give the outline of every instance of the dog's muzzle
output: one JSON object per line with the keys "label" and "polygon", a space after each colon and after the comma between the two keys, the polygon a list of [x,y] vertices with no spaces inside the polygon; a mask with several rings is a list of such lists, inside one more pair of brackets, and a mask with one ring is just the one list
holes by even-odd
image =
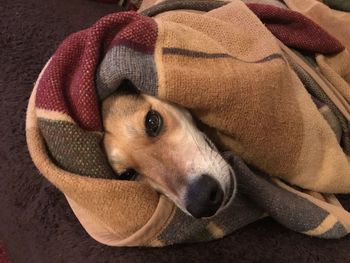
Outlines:
{"label": "dog's muzzle", "polygon": [[197,218],[210,217],[214,215],[221,206],[224,200],[224,193],[218,181],[209,175],[203,174],[195,181],[190,184],[187,190],[186,199],[186,209],[193,217]]}

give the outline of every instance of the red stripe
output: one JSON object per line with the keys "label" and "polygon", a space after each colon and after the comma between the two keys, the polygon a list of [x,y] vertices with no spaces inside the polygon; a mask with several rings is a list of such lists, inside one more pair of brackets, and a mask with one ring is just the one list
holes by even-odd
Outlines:
{"label": "red stripe", "polygon": [[142,16],[134,12],[123,12],[112,14],[104,17],[97,22],[91,27],[71,35],[61,44],[53,56],[38,85],[36,100],[36,106],[44,109],[61,112],[69,115],[82,128],[91,131],[102,131],[102,122],[100,116],[99,104],[95,88],[95,72],[99,62],[112,42],[116,44],[126,45],[142,52],[150,53],[154,51],[157,34],[157,28],[155,22],[150,18]]}
{"label": "red stripe", "polygon": [[134,49],[141,52],[149,54],[153,54],[155,46],[157,35],[157,27],[154,21],[150,18],[144,17],[144,19],[135,20],[126,27],[121,30],[115,37],[111,42],[110,47],[118,45],[124,45]]}
{"label": "red stripe", "polygon": [[261,4],[246,4],[259,18],[272,33],[287,46],[315,53],[330,54],[338,53],[344,50],[345,48],[339,41],[328,33],[313,21],[301,14],[297,12],[269,5]]}

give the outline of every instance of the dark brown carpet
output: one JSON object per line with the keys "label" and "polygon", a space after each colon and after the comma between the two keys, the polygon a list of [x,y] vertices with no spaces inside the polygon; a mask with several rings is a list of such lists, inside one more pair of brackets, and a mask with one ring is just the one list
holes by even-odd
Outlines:
{"label": "dark brown carpet", "polygon": [[[0,7],[0,187],[0,238],[3,242],[10,260],[14,263],[28,263],[83,262],[88,263],[111,262],[248,262],[350,262],[350,237],[339,240],[323,240],[312,238],[291,232],[269,219],[262,220],[236,232],[232,235],[221,240],[204,244],[182,245],[158,249],[136,248],[115,248],[102,245],[91,239],[81,227],[68,206],[62,194],[40,176],[31,161],[26,148],[24,128],[25,113],[28,99],[34,82],[39,72],[61,40],[70,33],[88,26],[101,16],[117,10],[116,6],[84,0],[1,0]],[[344,195],[342,202],[349,208],[350,199]]]}

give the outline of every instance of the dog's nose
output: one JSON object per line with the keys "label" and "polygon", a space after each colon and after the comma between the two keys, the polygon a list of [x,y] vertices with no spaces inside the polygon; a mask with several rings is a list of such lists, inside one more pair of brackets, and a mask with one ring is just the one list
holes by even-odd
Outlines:
{"label": "dog's nose", "polygon": [[215,214],[221,205],[223,201],[224,194],[217,180],[206,174],[202,174],[199,179],[189,185],[186,196],[186,209],[192,216],[196,218],[209,217]]}

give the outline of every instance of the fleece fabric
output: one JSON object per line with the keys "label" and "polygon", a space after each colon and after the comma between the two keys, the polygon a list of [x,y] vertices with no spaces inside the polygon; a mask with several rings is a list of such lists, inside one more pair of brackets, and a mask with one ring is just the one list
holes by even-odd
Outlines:
{"label": "fleece fabric", "polygon": [[[77,217],[89,234],[101,243],[116,246],[163,246],[176,243],[205,241],[220,238],[243,226],[268,215],[290,229],[309,235],[327,238],[338,238],[348,234],[350,227],[350,215],[335,198],[333,193],[348,193],[350,189],[349,162],[330,124],[317,106],[288,62],[283,46],[276,38],[293,48],[330,55],[347,51],[343,45],[311,20],[290,10],[262,4],[245,4],[239,0],[227,1],[175,1],[160,3],[143,11],[143,15],[132,12],[112,14],[103,18],[87,29],[71,35],[60,46],[44,68],[36,83],[28,107],[26,128],[28,147],[34,162],[45,177],[63,192]],[[180,211],[173,203],[143,183],[118,180],[118,175],[113,172],[101,147],[103,132],[99,106],[101,101],[113,93],[126,77],[144,92],[183,105],[208,126],[215,129],[214,139],[220,147],[232,153],[229,159],[238,180],[238,195],[228,208],[215,217],[204,220],[196,220]]]}

